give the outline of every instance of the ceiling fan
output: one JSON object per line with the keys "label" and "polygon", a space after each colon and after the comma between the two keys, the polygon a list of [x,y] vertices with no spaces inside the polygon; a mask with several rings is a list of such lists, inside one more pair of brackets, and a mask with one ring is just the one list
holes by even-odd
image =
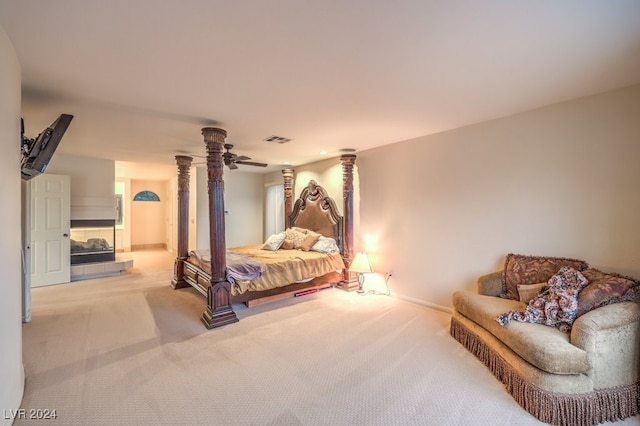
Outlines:
{"label": "ceiling fan", "polygon": [[231,152],[233,145],[229,144],[225,144],[224,147],[227,151],[223,153],[224,164],[230,169],[233,170],[238,168],[237,164],[254,166],[261,167],[267,167],[266,163],[253,162],[249,161],[251,158],[243,155],[238,156],[237,154]]}

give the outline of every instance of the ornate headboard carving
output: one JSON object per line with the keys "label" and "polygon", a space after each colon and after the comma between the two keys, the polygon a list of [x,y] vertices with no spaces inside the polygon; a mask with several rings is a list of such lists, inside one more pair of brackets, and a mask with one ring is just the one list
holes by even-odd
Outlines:
{"label": "ornate headboard carving", "polygon": [[343,216],[339,214],[335,202],[327,193],[324,188],[319,185],[312,179],[301,193],[300,197],[296,201],[290,216],[290,225],[308,229],[328,237],[334,238],[340,248],[341,254],[344,254]]}

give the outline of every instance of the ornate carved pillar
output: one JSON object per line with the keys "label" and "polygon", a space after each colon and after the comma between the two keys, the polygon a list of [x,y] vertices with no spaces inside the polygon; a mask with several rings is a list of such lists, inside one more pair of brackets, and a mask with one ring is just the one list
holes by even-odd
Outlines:
{"label": "ornate carved pillar", "polygon": [[223,129],[207,127],[202,129],[206,150],[206,156],[208,176],[209,218],[211,262],[211,278],[207,296],[207,308],[201,319],[208,329],[233,323],[238,321],[236,315],[231,306],[231,285],[226,279],[226,251],[224,205],[223,156],[225,139],[228,134]]}
{"label": "ornate carved pillar", "polygon": [[[344,154],[340,157],[343,173],[343,207],[344,229],[344,247],[343,258],[346,266],[349,267],[354,257],[354,236],[353,227],[354,223],[353,216],[353,169],[356,159],[356,154]],[[338,284],[338,287],[348,291],[352,291],[358,287],[357,278],[351,274],[348,270],[345,270],[344,276],[344,280]]]}
{"label": "ornate carved pillar", "polygon": [[177,254],[174,265],[174,276],[171,283],[172,289],[178,289],[190,286],[184,279],[184,263],[187,258],[188,254],[189,218],[189,179],[192,157],[188,156],[175,156],[178,170],[178,241]]}
{"label": "ornate carved pillar", "polygon": [[293,193],[294,169],[289,168],[287,169],[283,169],[282,171],[284,182],[284,199],[285,228],[291,228],[290,217],[293,207],[293,198],[292,200]]}

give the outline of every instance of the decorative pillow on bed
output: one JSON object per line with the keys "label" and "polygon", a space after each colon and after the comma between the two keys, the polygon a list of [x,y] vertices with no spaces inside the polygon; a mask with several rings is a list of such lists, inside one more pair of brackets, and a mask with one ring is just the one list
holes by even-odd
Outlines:
{"label": "decorative pillow on bed", "polygon": [[580,316],[596,308],[614,303],[625,301],[634,300],[638,295],[637,287],[640,286],[640,281],[633,278],[614,273],[606,273],[596,269],[587,269],[581,273],[588,279],[589,283],[586,287],[582,289],[578,296],[578,305],[577,316]]}
{"label": "decorative pillow on bed", "polygon": [[285,239],[280,248],[280,249],[287,250],[292,250],[295,248],[294,245],[294,241],[289,239]]}
{"label": "decorative pillow on bed", "polygon": [[262,247],[263,250],[266,250],[277,251],[281,246],[285,240],[286,236],[284,232],[280,232],[282,233],[272,235],[269,237]]}
{"label": "decorative pillow on bed", "polygon": [[300,250],[307,251],[309,251],[316,243],[320,238],[321,236],[322,235],[311,231],[310,230],[306,237],[300,245]]}
{"label": "decorative pillow on bed", "polygon": [[538,296],[547,285],[545,281],[544,283],[530,284],[526,285],[522,284],[517,286],[518,291],[519,295],[519,300],[524,303],[528,304],[534,297]]}
{"label": "decorative pillow on bed", "polygon": [[306,235],[307,234],[311,231],[307,229],[298,227],[293,227],[290,229],[292,229],[297,232],[299,232]]}
{"label": "decorative pillow on bed", "polygon": [[289,240],[293,240],[294,246],[294,248],[298,249],[303,242],[307,235],[292,228],[289,228],[285,230],[286,239]]}
{"label": "decorative pillow on bed", "polygon": [[340,251],[336,241],[332,238],[321,236],[315,244],[311,248],[311,250],[327,254],[337,253]]}
{"label": "decorative pillow on bed", "polygon": [[589,265],[584,261],[576,259],[553,257],[531,256],[512,254],[507,254],[504,268],[502,275],[503,293],[500,297],[516,300],[520,299],[518,292],[517,286],[546,282],[560,270],[563,266],[569,266],[579,271],[587,269]]}

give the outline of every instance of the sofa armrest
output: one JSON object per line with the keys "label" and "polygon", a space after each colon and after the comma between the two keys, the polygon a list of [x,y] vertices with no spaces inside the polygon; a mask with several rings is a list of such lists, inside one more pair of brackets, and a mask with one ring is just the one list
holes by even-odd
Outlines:
{"label": "sofa armrest", "polygon": [[490,296],[498,296],[503,293],[502,278],[502,271],[487,274],[479,277],[477,281],[477,290],[479,294]]}
{"label": "sofa armrest", "polygon": [[586,351],[590,367],[589,374],[594,384],[594,389],[598,389],[631,384],[640,379],[640,302],[634,301],[611,304],[595,309],[576,319],[573,325],[570,338],[572,344]]}

